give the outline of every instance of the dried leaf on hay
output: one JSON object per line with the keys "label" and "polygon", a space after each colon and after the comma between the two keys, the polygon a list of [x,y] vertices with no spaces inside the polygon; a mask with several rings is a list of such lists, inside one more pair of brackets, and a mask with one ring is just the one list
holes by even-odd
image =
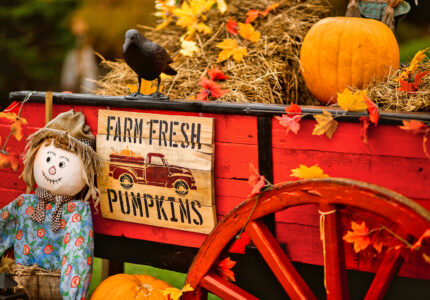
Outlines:
{"label": "dried leaf on hay", "polygon": [[[236,102],[287,103],[291,102],[310,105],[319,104],[309,93],[300,74],[299,55],[301,43],[307,31],[318,21],[329,14],[329,5],[327,0],[320,0],[302,1],[296,0],[281,1],[278,7],[266,16],[258,18],[253,22],[253,26],[262,34],[258,42],[247,44],[248,53],[240,64],[230,59],[226,60],[221,67],[230,75],[228,80],[223,84],[223,88],[228,89],[229,93],[219,99],[223,101]],[[232,35],[225,29],[228,18],[243,22],[246,18],[246,13],[252,9],[263,11],[277,3],[276,1],[233,0],[228,2],[228,9],[222,16],[214,6],[207,14],[207,19],[204,23],[214,30],[212,35],[196,33],[195,40],[201,51],[191,57],[178,56],[180,49],[180,38],[184,33],[184,29],[173,22],[158,31],[153,28],[140,26],[147,38],[156,42],[163,46],[176,61],[171,66],[178,71],[177,75],[163,81],[164,91],[173,99],[188,99],[200,92],[198,82],[208,68],[216,63],[220,50],[216,45]],[[122,60],[113,62],[104,60],[101,64],[110,71],[98,82],[99,88],[95,93],[105,95],[127,95],[126,84],[136,83],[137,77]]]}

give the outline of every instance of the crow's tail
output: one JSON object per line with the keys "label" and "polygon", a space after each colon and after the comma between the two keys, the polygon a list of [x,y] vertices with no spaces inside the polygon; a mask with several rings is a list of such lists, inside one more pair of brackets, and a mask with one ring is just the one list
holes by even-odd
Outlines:
{"label": "crow's tail", "polygon": [[173,69],[173,68],[168,65],[167,66],[163,72],[164,73],[168,75],[176,75],[177,73],[177,71]]}

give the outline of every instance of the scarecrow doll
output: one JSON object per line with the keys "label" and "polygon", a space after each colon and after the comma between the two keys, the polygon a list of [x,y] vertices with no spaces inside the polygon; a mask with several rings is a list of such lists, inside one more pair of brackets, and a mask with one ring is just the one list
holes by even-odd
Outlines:
{"label": "scarecrow doll", "polygon": [[[50,272],[59,272],[59,293],[63,299],[82,299],[86,297],[91,278],[93,254],[93,226],[89,198],[98,201],[98,190],[95,186],[95,176],[101,169],[103,161],[94,150],[95,140],[88,125],[85,125],[85,117],[82,113],[71,110],[60,114],[43,128],[29,136],[24,155],[24,168],[22,176],[26,184],[28,193],[37,184],[34,194],[23,194],[0,210],[0,254],[13,246],[16,266],[20,270],[28,268],[36,268]],[[31,298],[41,298],[40,294],[35,296],[25,287],[25,280],[20,280],[18,275],[17,281],[24,287]]]}

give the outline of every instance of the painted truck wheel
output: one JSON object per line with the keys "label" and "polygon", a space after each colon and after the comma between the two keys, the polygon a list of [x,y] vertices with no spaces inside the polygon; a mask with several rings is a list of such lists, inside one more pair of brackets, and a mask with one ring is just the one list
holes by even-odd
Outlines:
{"label": "painted truck wheel", "polygon": [[176,180],[174,184],[175,191],[178,195],[183,196],[187,195],[189,190],[188,184],[183,180]]}
{"label": "painted truck wheel", "polygon": [[119,178],[121,186],[125,189],[130,189],[133,185],[133,178],[128,174],[122,174]]}

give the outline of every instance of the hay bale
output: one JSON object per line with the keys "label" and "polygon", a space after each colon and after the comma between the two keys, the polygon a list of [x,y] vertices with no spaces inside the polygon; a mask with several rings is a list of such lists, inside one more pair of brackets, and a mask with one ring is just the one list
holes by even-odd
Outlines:
{"label": "hay bale", "polygon": [[[402,70],[402,68],[391,73],[385,81],[374,81],[369,84],[367,88],[367,96],[377,104],[380,110],[391,111],[413,112],[420,111],[430,111],[430,73],[423,77],[419,90],[413,93],[407,93],[396,89],[399,87],[398,78]],[[421,63],[421,69],[425,71],[430,71],[430,60],[427,59]]]}
{"label": "hay bale", "polygon": [[[180,26],[170,25],[159,32],[152,28],[140,26],[145,36],[165,47],[175,60],[173,67],[179,72],[176,76],[163,80],[164,90],[172,99],[192,99],[200,90],[198,83],[200,79],[212,65],[215,65],[220,51],[215,45],[230,36],[225,27],[225,22],[229,17],[243,23],[247,12],[252,9],[263,10],[275,2],[279,2],[280,6],[266,17],[258,18],[254,23],[254,27],[261,32],[261,40],[254,44],[240,38],[241,43],[247,46],[248,54],[241,63],[229,60],[220,64],[230,79],[221,84],[223,89],[229,89],[230,92],[218,100],[234,102],[287,103],[293,102],[301,104],[312,105],[320,103],[310,95],[300,74],[299,54],[302,41],[305,35],[312,25],[329,14],[329,5],[327,0],[310,0],[306,1],[294,0],[275,1],[267,0],[258,1],[252,0],[231,0],[229,4],[229,9],[225,15],[220,15],[216,9],[212,9],[208,15],[207,23],[215,32],[211,35],[197,34],[196,41],[200,48],[200,53],[194,57],[190,58],[179,54],[180,46],[180,36],[185,32]],[[126,95],[128,92],[126,84],[137,84],[137,77],[122,60],[110,61],[102,59],[102,65],[110,71],[97,82],[99,87],[94,93],[104,95]]]}

